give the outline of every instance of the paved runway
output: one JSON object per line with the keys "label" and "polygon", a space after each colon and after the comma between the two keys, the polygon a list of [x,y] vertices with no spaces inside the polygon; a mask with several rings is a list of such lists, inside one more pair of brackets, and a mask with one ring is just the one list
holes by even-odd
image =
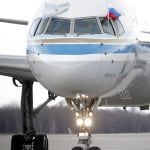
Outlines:
{"label": "paved runway", "polygon": [[[100,146],[102,150],[150,150],[150,133],[146,133],[148,134],[97,134],[93,135],[93,140],[94,140],[92,145],[95,146]],[[49,141],[49,150],[71,150],[71,148],[77,145],[77,139],[76,135],[48,135]],[[0,150],[10,150],[10,144],[11,136],[9,135],[0,135]]]}

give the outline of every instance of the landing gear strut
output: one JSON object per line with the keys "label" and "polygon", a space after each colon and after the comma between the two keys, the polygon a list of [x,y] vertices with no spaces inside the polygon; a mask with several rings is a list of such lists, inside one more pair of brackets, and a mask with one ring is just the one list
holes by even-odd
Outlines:
{"label": "landing gear strut", "polygon": [[33,119],[35,115],[36,114],[49,102],[52,100],[54,100],[57,96],[51,93],[49,93],[49,97],[47,101],[40,106],[35,110],[33,110],[33,82],[31,81],[21,81],[22,87],[21,105],[22,123],[22,130],[23,134],[18,135],[14,135],[12,136],[11,145],[11,150],[48,150],[48,139],[46,135],[45,134],[41,135],[36,134],[36,132],[34,128]]}
{"label": "landing gear strut", "polygon": [[100,150],[100,148],[98,147],[90,147],[90,144],[92,144],[92,138],[90,128],[92,124],[92,122],[93,112],[96,107],[98,100],[98,98],[91,98],[85,95],[80,95],[76,97],[78,98],[72,99],[67,99],[67,103],[70,107],[73,112],[75,112],[76,118],[76,123],[78,127],[78,144],[82,144],[83,146],[84,147],[78,146],[75,147],[71,150]]}

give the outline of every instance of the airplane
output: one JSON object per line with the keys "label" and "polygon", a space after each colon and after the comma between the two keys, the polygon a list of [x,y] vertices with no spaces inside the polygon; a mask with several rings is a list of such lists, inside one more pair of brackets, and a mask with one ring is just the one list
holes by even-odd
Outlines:
{"label": "airplane", "polygon": [[[47,105],[50,101],[55,100],[57,96],[65,97],[67,103],[71,110],[75,113],[76,119],[76,123],[78,130],[78,143],[84,146],[75,146],[71,150],[100,150],[100,147],[91,147],[91,132],[92,120],[94,112],[98,107],[123,107],[124,109],[129,106],[131,107],[138,106],[142,110],[149,109],[150,99],[150,92],[147,90],[150,89],[150,50],[149,41],[139,39],[137,32],[137,24],[135,16],[129,16],[126,8],[120,0],[60,0],[45,0],[41,5],[31,22],[20,20],[0,18],[0,22],[6,23],[10,23],[29,26],[29,30],[27,40],[26,56],[20,56],[0,55],[0,75],[12,77],[15,86],[19,86],[17,82],[18,80],[22,86],[21,104],[22,122],[22,134],[13,135],[11,142],[11,150],[48,150],[48,137],[44,134],[40,135],[36,133],[34,126],[33,119],[43,107]],[[38,82],[48,90],[48,99],[41,105],[37,108],[33,110],[33,82]],[[148,33],[140,33],[144,37]]]}

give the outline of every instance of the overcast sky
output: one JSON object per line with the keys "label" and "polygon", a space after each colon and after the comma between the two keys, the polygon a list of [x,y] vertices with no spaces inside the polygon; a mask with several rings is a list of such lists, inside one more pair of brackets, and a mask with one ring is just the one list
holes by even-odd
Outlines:
{"label": "overcast sky", "polygon": [[[0,54],[19,55],[25,55],[26,39],[27,27],[25,26],[13,25],[8,24],[0,23]],[[0,9],[0,18],[12,18],[25,20],[29,20],[30,16],[34,13],[36,8],[37,8],[38,4],[41,0],[1,0]],[[15,103],[19,105],[20,101],[21,93],[21,89],[19,88],[14,87],[13,83],[11,82],[11,78],[5,77],[1,76],[3,77],[0,77],[0,105],[13,104]],[[140,28],[147,28],[147,26],[150,26],[150,21],[149,17],[150,11],[150,1],[148,0],[125,0],[128,4],[131,9],[135,12]],[[34,93],[34,97],[36,102],[35,105],[36,105],[47,98],[47,91],[39,85],[37,83],[36,86]],[[124,0],[119,0],[122,1]]]}
{"label": "overcast sky", "polygon": [[[26,53],[26,38],[27,28],[26,26],[22,26],[10,24],[0,23],[0,54],[19,55],[25,55]],[[17,19],[28,20],[35,11],[38,5],[38,0],[3,0],[1,1],[0,10],[0,18],[13,18]],[[13,85],[12,80],[11,78],[0,76],[0,106],[7,105],[7,104],[14,105],[18,105],[20,104],[21,92],[21,88],[18,88]],[[48,91],[43,88],[37,83],[35,83],[34,94],[34,98],[35,106],[36,106],[43,101],[47,99],[47,92]],[[56,101],[60,101],[61,97],[60,99]]]}

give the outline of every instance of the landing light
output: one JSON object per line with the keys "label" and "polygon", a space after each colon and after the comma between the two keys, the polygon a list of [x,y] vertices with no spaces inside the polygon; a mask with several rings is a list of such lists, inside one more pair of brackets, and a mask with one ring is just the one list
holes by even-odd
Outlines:
{"label": "landing light", "polygon": [[76,99],[80,99],[80,95],[76,95]]}
{"label": "landing light", "polygon": [[85,99],[86,98],[87,100],[88,96],[83,94],[82,93],[81,98]]}
{"label": "landing light", "polygon": [[86,98],[86,95],[82,94],[81,96],[82,98]]}
{"label": "landing light", "polygon": [[76,122],[78,126],[82,126],[84,123],[83,119],[79,118],[79,120],[78,118]]}
{"label": "landing light", "polygon": [[92,124],[92,120],[90,118],[86,118],[84,124],[85,122],[85,126],[90,127]]}
{"label": "landing light", "polygon": [[89,117],[92,117],[93,115],[93,113],[91,112],[89,112]]}
{"label": "landing light", "polygon": [[76,117],[79,117],[80,115],[77,111],[76,113]]}

